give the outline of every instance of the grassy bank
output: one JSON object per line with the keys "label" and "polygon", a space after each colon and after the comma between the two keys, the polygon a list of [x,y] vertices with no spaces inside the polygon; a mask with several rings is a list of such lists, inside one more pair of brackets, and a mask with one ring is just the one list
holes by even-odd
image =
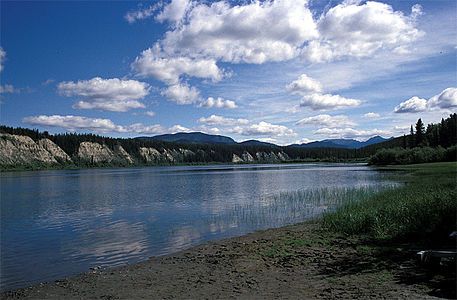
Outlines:
{"label": "grassy bank", "polygon": [[388,167],[382,169],[399,171],[398,178],[406,181],[406,185],[393,189],[389,189],[368,197],[362,200],[352,201],[342,206],[335,212],[324,215],[323,220],[324,227],[334,231],[350,235],[359,234],[367,235],[380,240],[410,239],[434,241],[446,240],[449,233],[456,230],[457,194],[457,162],[437,163]]}

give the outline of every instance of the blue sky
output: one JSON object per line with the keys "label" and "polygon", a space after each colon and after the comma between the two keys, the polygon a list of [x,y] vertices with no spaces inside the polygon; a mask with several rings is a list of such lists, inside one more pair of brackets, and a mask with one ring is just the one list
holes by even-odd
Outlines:
{"label": "blue sky", "polygon": [[60,2],[2,1],[1,6],[1,96],[1,124],[47,130],[53,133],[70,131],[99,133],[104,135],[127,137],[185,131],[199,131],[230,136],[237,140],[257,139],[282,144],[343,137],[363,140],[375,135],[396,136],[409,132],[409,126],[420,117],[427,123],[436,122],[457,110],[456,50],[457,32],[456,1],[393,1],[389,2],[280,0],[262,1],[206,1],[175,0],[146,2],[124,1],[64,1]]}

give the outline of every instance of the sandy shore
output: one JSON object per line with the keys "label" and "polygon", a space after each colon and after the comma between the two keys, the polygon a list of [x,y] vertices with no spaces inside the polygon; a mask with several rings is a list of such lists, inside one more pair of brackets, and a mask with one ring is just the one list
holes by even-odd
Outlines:
{"label": "sandy shore", "polygon": [[304,299],[434,299],[438,297],[455,298],[455,273],[444,275],[418,267],[410,251],[411,245],[385,245],[375,244],[361,238],[348,238],[322,230],[317,222],[296,225],[256,232],[245,236],[205,244],[172,255],[152,258],[142,263],[113,269],[97,270],[51,283],[39,285],[2,294],[2,299],[135,299],[143,298],[152,299],[225,299],[230,298],[253,299],[259,298]]}

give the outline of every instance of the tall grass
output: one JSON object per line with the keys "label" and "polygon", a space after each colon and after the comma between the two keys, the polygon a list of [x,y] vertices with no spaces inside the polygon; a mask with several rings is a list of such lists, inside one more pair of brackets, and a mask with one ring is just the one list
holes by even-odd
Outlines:
{"label": "tall grass", "polygon": [[232,224],[238,226],[246,226],[250,228],[262,228],[277,227],[300,222],[314,218],[321,217],[323,213],[334,210],[345,203],[350,202],[356,202],[376,194],[385,189],[391,189],[397,184],[388,182],[376,185],[363,186],[359,187],[332,187],[308,189],[294,191],[280,192],[276,194],[263,197],[258,201],[243,204],[239,204],[227,209],[222,215],[217,215],[209,221],[213,224]]}
{"label": "tall grass", "polygon": [[350,201],[343,205],[336,211],[323,215],[324,226],[332,230],[348,234],[367,234],[377,239],[397,239],[419,237],[443,238],[456,229],[457,199],[457,183],[456,178],[457,168],[455,163],[442,163],[440,164],[430,164],[422,166],[410,166],[399,169],[412,171],[412,176],[407,177],[408,181],[405,186],[401,186],[394,189],[388,189],[367,197],[361,201]]}

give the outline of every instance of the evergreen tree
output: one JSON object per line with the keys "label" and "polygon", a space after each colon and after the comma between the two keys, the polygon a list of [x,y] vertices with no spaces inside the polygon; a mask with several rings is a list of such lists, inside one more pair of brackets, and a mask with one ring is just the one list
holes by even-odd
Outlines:
{"label": "evergreen tree", "polygon": [[425,143],[425,138],[424,140],[425,134],[425,127],[420,117],[417,122],[415,127],[416,131],[415,136],[415,146],[423,146]]}
{"label": "evergreen tree", "polygon": [[409,148],[413,148],[415,145],[415,140],[413,127],[411,124],[410,131],[410,132],[408,144]]}

